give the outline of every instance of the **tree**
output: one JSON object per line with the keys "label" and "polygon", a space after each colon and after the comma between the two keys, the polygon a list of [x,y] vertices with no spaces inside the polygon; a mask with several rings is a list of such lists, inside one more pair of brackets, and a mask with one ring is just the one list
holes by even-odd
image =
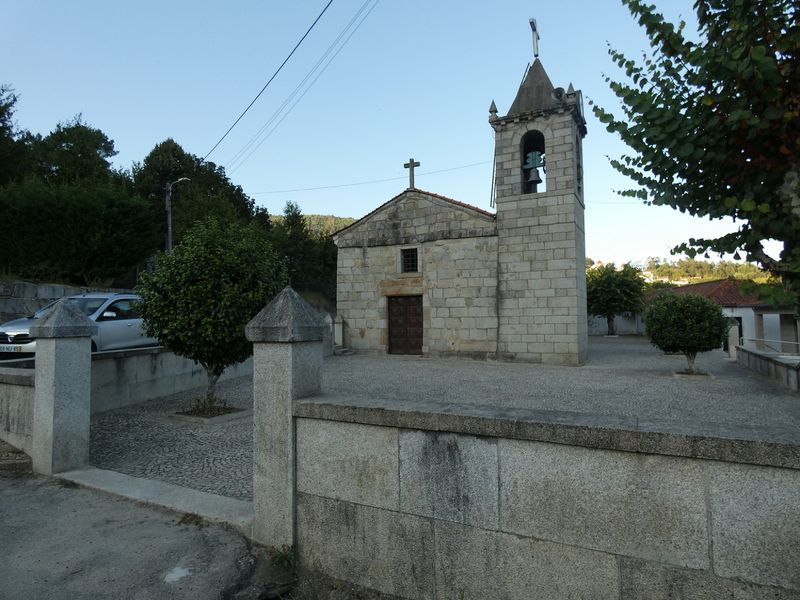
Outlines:
{"label": "tree", "polygon": [[17,98],[10,86],[0,85],[0,185],[4,184],[11,179],[13,172],[12,163],[16,160],[17,152],[17,143],[15,137],[15,131],[13,119],[14,109]]}
{"label": "tree", "polygon": [[18,99],[13,89],[7,85],[0,85],[0,187],[12,181],[17,181],[25,177],[31,168],[30,141],[35,138],[25,131],[18,131],[13,120],[15,108]]}
{"label": "tree", "polygon": [[275,249],[286,262],[291,285],[297,290],[308,290],[313,280],[312,272],[315,268],[312,241],[306,225],[305,217],[296,203],[287,202],[285,206],[283,216],[274,226],[272,230],[272,237]]}
{"label": "tree", "polygon": [[191,180],[174,187],[173,194],[173,236],[176,243],[198,221],[211,215],[224,222],[237,222],[243,224],[250,222],[255,215],[255,204],[253,199],[246,195],[241,187],[232,183],[225,173],[224,168],[203,160],[185,150],[172,139],[167,139],[154,147],[141,164],[135,164],[133,170],[134,190],[151,202],[154,221],[166,227],[164,200],[166,184],[187,176]]}
{"label": "tree", "polygon": [[84,285],[110,285],[115,282],[130,286],[135,281],[136,269],[141,267],[158,246],[158,235],[149,216],[147,203],[130,191],[125,184],[114,180],[104,181],[81,180],[48,184],[39,179],[30,178],[18,183],[14,182],[0,188],[0,220],[8,230],[13,232],[0,247],[0,267],[18,276]]}
{"label": "tree", "polygon": [[626,311],[638,311],[642,305],[645,283],[640,270],[628,263],[617,270],[613,262],[587,271],[587,304],[589,314],[606,317],[608,325],[608,335],[615,335],[615,316]]}
{"label": "tree", "polygon": [[234,223],[224,224],[212,217],[195,225],[173,251],[159,255],[154,271],[141,274],[136,290],[142,297],[140,308],[147,336],[154,337],[177,354],[189,358],[202,365],[207,372],[208,384],[205,399],[197,401],[195,408],[211,411],[217,402],[215,394],[216,384],[226,367],[246,359],[251,353],[251,344],[245,339],[244,327],[286,284],[285,268],[270,246],[263,234],[252,227]]}
{"label": "tree", "polygon": [[[711,239],[690,239],[673,250],[693,257],[702,252],[743,253],[748,261],[757,262],[781,279],[794,294],[800,293],[800,55],[800,8],[795,0],[695,0],[700,40],[694,43],[684,35],[684,23],[674,26],[642,0],[622,0],[645,30],[653,50],[638,63],[613,49],[608,50],[615,63],[626,72],[627,84],[606,79],[622,104],[624,119],[596,105],[592,110],[611,132],[617,133],[633,152],[611,162],[618,171],[631,178],[638,187],[619,193],[644,200],[649,204],[666,205],[695,216],[716,219],[731,217],[740,225],[738,231]],[[766,253],[762,243],[771,238],[784,244],[777,260]]]}
{"label": "tree", "polygon": [[310,232],[307,218],[301,211],[298,205],[289,201],[285,207],[283,215],[275,219],[271,234],[271,238],[279,255],[285,258],[292,286],[297,290],[315,292],[321,294],[331,303],[335,302],[336,291],[337,249],[330,234],[325,232],[326,228],[335,226],[335,217],[322,217],[314,222],[316,229]]}
{"label": "tree", "polygon": [[655,298],[645,310],[646,332],[652,344],[665,352],[682,352],[687,358],[687,373],[696,374],[694,364],[697,353],[713,350],[720,347],[726,338],[730,323],[730,319],[724,315],[718,305],[699,295],[667,293]]}
{"label": "tree", "polygon": [[58,124],[52,132],[43,138],[33,140],[34,152],[38,161],[38,175],[48,183],[67,183],[79,180],[107,180],[115,175],[110,160],[117,154],[113,141],[102,131],[84,123],[79,114],[71,121]]}
{"label": "tree", "polygon": [[647,270],[655,277],[662,278],[672,281],[688,280],[693,281],[703,281],[729,278],[767,283],[771,281],[771,275],[761,270],[753,263],[730,261],[722,260],[718,262],[713,262],[691,259],[682,259],[675,261],[667,261],[661,262],[657,259],[649,258],[647,264]]}

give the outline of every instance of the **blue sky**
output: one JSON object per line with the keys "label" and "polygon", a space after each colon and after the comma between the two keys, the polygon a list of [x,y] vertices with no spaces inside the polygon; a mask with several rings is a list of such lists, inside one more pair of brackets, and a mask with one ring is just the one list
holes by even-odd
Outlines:
{"label": "blue sky", "polygon": [[[288,200],[298,203],[304,212],[360,217],[407,187],[405,163],[411,155],[423,164],[417,170],[417,187],[489,209],[493,136],[487,121],[489,103],[494,99],[502,115],[510,107],[532,53],[528,18],[536,18],[541,32],[540,57],[554,85],[583,90],[589,131],[584,143],[587,254],[596,260],[621,262],[667,256],[669,248],[691,236],[715,235],[733,228],[732,224],[694,219],[662,207],[648,207],[613,194],[627,183],[609,167],[607,157],[621,154],[625,147],[592,116],[587,100],[611,107],[616,105],[602,74],[619,75],[607,52],[607,42],[634,57],[648,47],[644,34],[618,0],[562,0],[558,2],[425,0],[335,0],[322,19],[256,104],[208,159],[225,166],[232,180],[272,213],[280,213]],[[325,5],[323,0],[290,2],[106,1],[7,0],[4,4],[6,26],[0,40],[3,67],[0,82],[13,85],[19,97],[16,118],[18,126],[41,134],[78,114],[116,141],[116,165],[128,168],[169,136],[190,152],[204,157],[264,84]],[[659,1],[667,18],[692,20],[691,0]],[[352,35],[323,72],[311,70],[343,31]],[[310,72],[311,77],[278,117],[251,146],[247,146]],[[356,14],[363,16],[372,9],[355,32],[345,27]],[[385,179],[377,184],[347,185]]]}

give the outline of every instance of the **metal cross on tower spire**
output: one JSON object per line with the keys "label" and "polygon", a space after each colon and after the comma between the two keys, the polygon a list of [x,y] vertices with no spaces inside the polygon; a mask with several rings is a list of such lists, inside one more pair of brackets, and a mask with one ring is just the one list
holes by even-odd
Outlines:
{"label": "metal cross on tower spire", "polygon": [[414,176],[414,168],[420,166],[420,162],[416,161],[412,158],[410,158],[408,163],[405,163],[404,166],[405,168],[409,169],[409,189],[415,189]]}
{"label": "metal cross on tower spire", "polygon": [[530,18],[529,22],[532,32],[533,50],[534,58],[538,58],[539,54],[539,50],[538,43],[540,38],[537,26],[536,19]]}

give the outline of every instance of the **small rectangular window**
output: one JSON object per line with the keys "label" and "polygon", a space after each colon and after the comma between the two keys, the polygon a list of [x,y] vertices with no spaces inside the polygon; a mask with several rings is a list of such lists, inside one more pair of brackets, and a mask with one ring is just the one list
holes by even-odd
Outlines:
{"label": "small rectangular window", "polygon": [[411,249],[401,249],[401,273],[409,273],[418,272],[418,255],[416,247]]}

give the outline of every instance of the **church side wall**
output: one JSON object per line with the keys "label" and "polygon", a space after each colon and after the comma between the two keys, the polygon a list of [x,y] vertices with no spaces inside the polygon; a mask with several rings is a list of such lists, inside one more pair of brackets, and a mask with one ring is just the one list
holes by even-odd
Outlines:
{"label": "church side wall", "polygon": [[[423,304],[423,353],[430,355],[453,355],[483,357],[494,354],[496,347],[497,319],[496,300],[497,266],[497,236],[487,236],[475,238],[443,239],[418,244],[344,248],[338,250],[337,310],[345,323],[344,346],[357,351],[387,352],[388,346],[387,296],[421,295]],[[417,248],[420,259],[420,273],[400,273],[400,249],[409,247]]]}

